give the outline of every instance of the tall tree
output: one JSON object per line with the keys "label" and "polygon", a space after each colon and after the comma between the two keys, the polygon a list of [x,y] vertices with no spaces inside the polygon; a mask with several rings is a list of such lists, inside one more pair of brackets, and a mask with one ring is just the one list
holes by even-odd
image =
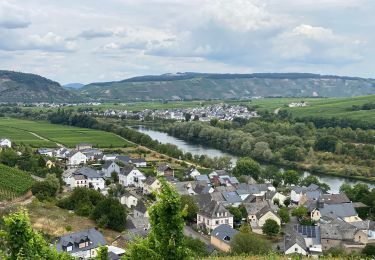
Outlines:
{"label": "tall tree", "polygon": [[250,158],[239,158],[237,162],[235,168],[233,169],[233,173],[235,176],[239,176],[246,175],[250,176],[254,179],[256,180],[258,179],[261,172],[261,169],[260,164]]}
{"label": "tall tree", "polygon": [[149,208],[149,212],[151,228],[148,238],[139,240],[130,245],[126,254],[125,259],[163,259],[167,260],[184,259],[188,259],[190,254],[188,249],[184,245],[184,234],[183,236],[184,218],[185,212],[181,210],[182,206],[181,199],[175,189],[163,179],[160,179],[162,187],[156,203]]}

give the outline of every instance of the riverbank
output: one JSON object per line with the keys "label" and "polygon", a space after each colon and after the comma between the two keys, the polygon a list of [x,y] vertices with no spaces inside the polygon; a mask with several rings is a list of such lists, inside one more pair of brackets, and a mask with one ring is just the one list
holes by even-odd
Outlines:
{"label": "riverbank", "polygon": [[[155,130],[143,125],[141,127],[139,124],[135,127],[136,126],[131,127],[144,134],[148,135],[153,139],[155,139],[162,143],[170,143],[175,145],[184,152],[189,152],[193,154],[205,154],[211,157],[216,156],[229,156],[236,159],[239,157],[233,155],[205,145],[193,143],[186,140],[169,135],[166,133],[159,130]],[[323,172],[316,169],[311,171],[309,171],[305,168],[296,167],[296,165],[290,165],[271,164],[281,168],[288,169],[293,169],[302,172],[302,177],[306,177],[307,175],[311,174],[317,177],[320,181],[328,184],[331,188],[331,192],[334,193],[340,192],[339,191],[340,186],[344,183],[348,183],[354,185],[358,183],[365,183],[371,187],[375,187],[375,178],[369,179],[365,177],[361,176],[349,176],[345,175],[335,174],[331,172]]]}

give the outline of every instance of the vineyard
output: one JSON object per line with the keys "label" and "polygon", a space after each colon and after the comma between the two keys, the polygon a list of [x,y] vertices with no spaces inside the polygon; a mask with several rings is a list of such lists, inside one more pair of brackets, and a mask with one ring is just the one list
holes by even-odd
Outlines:
{"label": "vineyard", "polygon": [[31,187],[35,180],[27,173],[17,169],[13,168],[0,164],[0,201],[11,200],[20,196],[26,193]]}

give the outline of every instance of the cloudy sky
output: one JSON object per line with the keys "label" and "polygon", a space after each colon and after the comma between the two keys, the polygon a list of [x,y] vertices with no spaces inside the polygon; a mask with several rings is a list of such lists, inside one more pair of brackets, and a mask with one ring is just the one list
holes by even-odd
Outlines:
{"label": "cloudy sky", "polygon": [[0,0],[0,69],[37,73],[62,83],[79,82],[83,83],[119,80],[137,75],[171,73],[183,71],[229,73],[276,72],[307,72],[368,77],[375,77],[375,0],[191,0],[187,1],[159,0],[28,0]]}

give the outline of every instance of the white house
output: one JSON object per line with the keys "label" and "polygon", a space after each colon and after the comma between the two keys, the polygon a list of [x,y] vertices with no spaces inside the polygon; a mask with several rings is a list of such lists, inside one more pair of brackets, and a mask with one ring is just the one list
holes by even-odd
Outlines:
{"label": "white house", "polygon": [[143,193],[145,194],[149,194],[155,192],[157,192],[158,193],[161,188],[161,182],[156,178],[152,176],[150,176],[145,180],[143,188]]}
{"label": "white house", "polygon": [[71,151],[67,157],[67,165],[70,166],[76,166],[86,164],[87,160],[87,157],[82,152],[78,151]]}
{"label": "white house", "polygon": [[224,206],[219,203],[215,201],[211,201],[208,205],[204,207],[200,210],[199,211],[197,215],[197,225],[201,227],[206,228],[209,230],[213,230],[219,226],[223,224],[226,224],[233,228],[233,216]]}
{"label": "white house", "polygon": [[130,186],[134,186],[138,188],[143,188],[146,177],[135,167],[131,165],[125,165],[121,171],[119,175],[119,183],[125,187]]}
{"label": "white house", "polygon": [[2,138],[4,139],[0,139],[0,147],[3,148],[11,148],[12,144],[10,140],[6,138]]}
{"label": "white house", "polygon": [[135,207],[138,203],[138,199],[134,194],[126,192],[120,199],[120,203],[127,206],[129,208]]}
{"label": "white house", "polygon": [[38,154],[47,156],[52,157],[54,153],[54,150],[53,149],[45,148],[41,148],[37,150],[37,152]]}
{"label": "white house", "polygon": [[118,174],[120,174],[120,169],[119,165],[118,165],[113,161],[106,161],[102,166],[102,171],[108,179],[109,178],[110,178],[112,173],[115,172]]}
{"label": "white house", "polygon": [[103,174],[100,172],[94,169],[85,166],[78,169],[70,169],[64,172],[63,176],[64,180],[68,187],[72,188],[73,189],[77,187],[85,187],[94,189],[98,190],[103,190],[105,187],[105,182],[103,178]]}
{"label": "white house", "polygon": [[201,175],[201,174],[195,167],[191,167],[185,172],[185,176],[189,177],[194,178],[197,176]]}
{"label": "white house", "polygon": [[296,232],[291,233],[293,234],[289,234],[285,235],[284,240],[284,252],[286,255],[291,254],[298,254],[306,256],[308,254],[307,252],[307,248],[304,237],[300,234]]}

